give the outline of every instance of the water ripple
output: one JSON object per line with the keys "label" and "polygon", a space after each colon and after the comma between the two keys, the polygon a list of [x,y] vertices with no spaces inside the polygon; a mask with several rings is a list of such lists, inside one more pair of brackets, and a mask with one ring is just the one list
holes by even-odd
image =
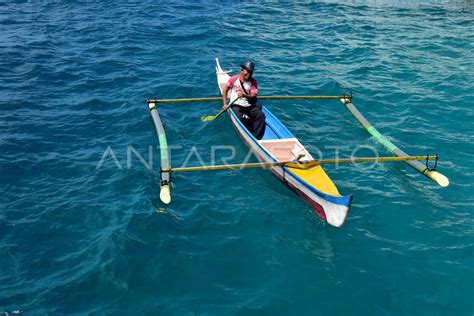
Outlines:
{"label": "water ripple", "polygon": [[[474,309],[467,293],[472,293],[473,209],[472,185],[474,94],[472,79],[474,74],[472,5],[465,1],[336,3],[332,1],[308,2],[250,2],[234,3],[129,1],[118,4],[112,0],[85,4],[75,1],[25,2],[0,4],[0,149],[0,180],[3,189],[0,202],[0,315],[27,312],[38,314],[64,313],[233,314],[468,314]],[[243,59],[254,59],[261,95],[354,93],[354,103],[384,135],[411,154],[440,154],[439,170],[450,178],[451,186],[442,190],[405,165],[390,163],[375,167],[343,166],[325,168],[342,192],[356,195],[346,225],[337,231],[315,217],[309,207],[265,170],[178,174],[173,177],[173,203],[164,206],[159,199],[159,149],[145,99],[213,96],[218,94],[213,67],[213,58],[220,57],[224,68],[236,71]],[[334,146],[344,146],[339,155],[347,158],[356,147],[369,145],[381,155],[388,155],[384,148],[369,137],[338,101],[266,102],[267,106],[313,152],[326,158],[335,156]],[[243,160],[248,151],[224,117],[210,124],[202,124],[198,118],[218,112],[220,103],[159,105],[170,145],[180,147],[171,153],[173,164],[212,162],[212,144],[236,149],[235,163]],[[216,158],[230,154],[222,148]]]}

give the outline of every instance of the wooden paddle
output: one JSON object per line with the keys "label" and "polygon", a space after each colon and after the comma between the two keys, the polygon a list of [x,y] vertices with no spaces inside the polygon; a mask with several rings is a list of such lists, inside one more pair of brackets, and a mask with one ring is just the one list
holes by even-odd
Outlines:
{"label": "wooden paddle", "polygon": [[209,122],[214,120],[218,118],[231,107],[233,103],[239,99],[239,97],[236,97],[235,99],[231,101],[226,109],[222,109],[219,113],[213,116],[205,116],[201,117],[201,121],[204,122]]}

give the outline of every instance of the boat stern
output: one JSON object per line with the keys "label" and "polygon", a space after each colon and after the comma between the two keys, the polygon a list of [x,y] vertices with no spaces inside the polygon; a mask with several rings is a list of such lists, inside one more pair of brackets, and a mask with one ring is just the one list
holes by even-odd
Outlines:
{"label": "boat stern", "polygon": [[336,227],[341,227],[344,223],[348,214],[350,207],[351,201],[354,195],[350,195],[344,198],[348,198],[348,205],[335,204],[323,206],[314,201],[310,203],[312,208],[314,212],[329,224]]}

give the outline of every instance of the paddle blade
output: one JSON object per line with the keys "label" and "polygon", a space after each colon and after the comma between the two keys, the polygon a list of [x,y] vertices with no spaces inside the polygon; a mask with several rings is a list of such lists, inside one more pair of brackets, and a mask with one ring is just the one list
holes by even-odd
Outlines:
{"label": "paddle blade", "polygon": [[225,111],[226,110],[221,110],[217,115],[213,116],[209,116],[201,117],[201,121],[203,122],[207,122],[212,121],[216,119],[222,115]]}
{"label": "paddle blade", "polygon": [[215,116],[203,116],[202,118],[201,116],[201,121],[204,122],[208,122],[213,120],[217,117]]}

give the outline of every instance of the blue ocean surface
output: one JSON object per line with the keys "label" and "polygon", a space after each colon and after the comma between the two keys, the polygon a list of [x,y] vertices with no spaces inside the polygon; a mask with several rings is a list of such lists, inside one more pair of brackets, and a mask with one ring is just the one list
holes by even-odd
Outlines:
{"label": "blue ocean surface", "polygon": [[[107,314],[192,315],[474,315],[474,291],[474,5],[472,1],[241,1],[220,3],[216,1],[1,1],[0,10],[0,315]],[[411,155],[439,154],[438,170],[450,178],[450,186],[443,189],[404,163],[327,165],[325,169],[342,194],[355,194],[345,226],[336,229],[318,218],[307,204],[265,169],[183,173],[173,176],[172,203],[164,206],[159,198],[160,148],[146,102],[147,98],[182,98],[219,96],[213,65],[218,56],[224,69],[238,72],[241,61],[254,60],[260,95],[337,95],[352,92],[354,103],[379,131]],[[265,101],[265,104],[316,157],[391,156],[382,146],[373,140],[338,100]],[[208,125],[200,122],[199,117],[218,113],[222,102],[159,104],[159,110],[172,150],[172,166],[220,163],[228,156],[230,162],[255,161],[225,115]]]}

